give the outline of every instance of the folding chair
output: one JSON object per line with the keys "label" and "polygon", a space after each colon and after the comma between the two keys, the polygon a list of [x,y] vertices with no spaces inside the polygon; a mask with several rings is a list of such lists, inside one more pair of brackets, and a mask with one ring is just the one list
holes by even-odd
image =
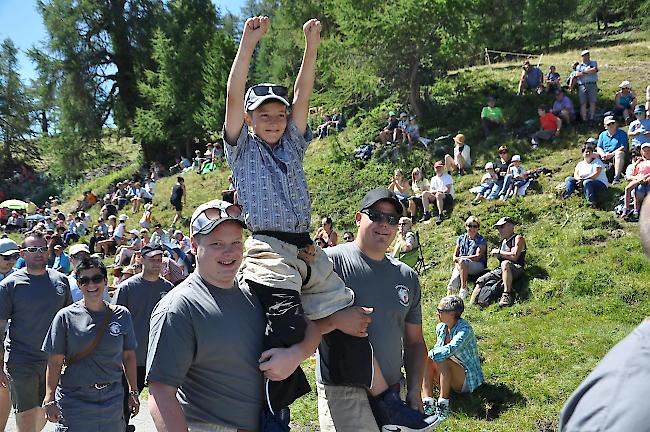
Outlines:
{"label": "folding chair", "polygon": [[398,255],[398,259],[408,265],[416,271],[416,273],[420,274],[426,271],[429,267],[426,265],[422,249],[422,244],[420,238],[419,231],[415,231],[416,242],[417,246],[413,249],[409,251]]}

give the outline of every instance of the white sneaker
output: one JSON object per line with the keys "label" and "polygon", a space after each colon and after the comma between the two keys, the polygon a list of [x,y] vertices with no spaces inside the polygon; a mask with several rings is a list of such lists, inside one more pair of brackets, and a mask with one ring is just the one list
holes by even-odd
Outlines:
{"label": "white sneaker", "polygon": [[466,288],[462,288],[459,290],[459,294],[458,294],[461,299],[465,300],[468,295],[468,290]]}

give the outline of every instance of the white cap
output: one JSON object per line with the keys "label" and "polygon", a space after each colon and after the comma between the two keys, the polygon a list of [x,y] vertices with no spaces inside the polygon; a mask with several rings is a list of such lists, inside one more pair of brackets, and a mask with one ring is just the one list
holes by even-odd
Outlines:
{"label": "white cap", "polygon": [[400,114],[400,118],[405,117],[407,117],[407,113],[403,112]]}
{"label": "white cap", "polygon": [[128,215],[125,214],[121,214],[119,217],[119,221],[125,221],[129,219]]}
{"label": "white cap", "polygon": [[488,169],[492,169],[494,168],[494,164],[491,162],[487,162],[489,163],[486,163],[485,167],[486,171]]}
{"label": "white cap", "polygon": [[136,229],[129,230],[130,234],[134,235],[139,236],[140,232]]}
{"label": "white cap", "polygon": [[80,252],[85,252],[89,254],[90,254],[90,250],[86,244],[75,244],[70,247],[69,254],[71,256],[73,256]]}
{"label": "white cap", "polygon": [[640,148],[650,147],[650,142],[646,142],[642,144],[641,144]]}
{"label": "white cap", "polygon": [[606,116],[604,119],[604,125],[606,126],[613,123],[616,123],[616,121],[614,117],[612,116]]}
{"label": "white cap", "polygon": [[261,83],[263,84],[258,84],[249,88],[245,96],[245,111],[253,111],[263,103],[268,100],[276,100],[282,103],[289,108],[290,105],[287,99],[287,88],[283,86],[269,83]]}
{"label": "white cap", "polygon": [[581,52],[581,56],[586,56],[590,54],[589,50],[584,50]]}
{"label": "white cap", "polygon": [[515,161],[521,161],[521,156],[517,154],[513,156],[511,160],[514,162]]}
{"label": "white cap", "polygon": [[624,80],[619,84],[619,88],[631,88],[631,84],[628,80]]}

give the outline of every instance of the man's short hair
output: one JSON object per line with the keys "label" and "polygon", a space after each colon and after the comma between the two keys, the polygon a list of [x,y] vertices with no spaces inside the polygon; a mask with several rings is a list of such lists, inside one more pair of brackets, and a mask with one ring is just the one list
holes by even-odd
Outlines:
{"label": "man's short hair", "polygon": [[81,271],[95,268],[100,270],[105,279],[107,278],[107,270],[102,260],[98,258],[94,257],[86,257],[78,263],[75,269],[75,274],[78,275]]}
{"label": "man's short hair", "polygon": [[456,318],[460,318],[464,310],[464,304],[463,300],[459,296],[453,295],[448,295],[441,299],[438,305],[438,310],[446,312],[455,312]]}
{"label": "man's short hair", "polygon": [[36,230],[32,230],[28,232],[25,235],[21,244],[21,248],[25,248],[27,239],[32,238],[41,239],[45,240],[44,234],[40,231]]}

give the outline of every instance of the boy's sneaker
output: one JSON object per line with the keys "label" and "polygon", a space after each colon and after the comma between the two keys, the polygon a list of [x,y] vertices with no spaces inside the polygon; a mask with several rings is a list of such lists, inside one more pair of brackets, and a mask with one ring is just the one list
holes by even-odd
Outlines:
{"label": "boy's sneaker", "polygon": [[373,402],[375,416],[378,422],[382,427],[381,432],[428,432],[437,426],[437,417],[424,414],[411,408],[403,401],[402,401],[398,392],[393,390],[388,390],[379,398],[375,398]]}
{"label": "boy's sneaker", "polygon": [[430,220],[431,218],[431,213],[429,212],[425,212],[423,215],[422,219],[420,219],[420,222],[424,222]]}
{"label": "boy's sneaker", "polygon": [[513,305],[514,301],[512,294],[508,292],[504,292],[501,297],[499,302],[499,306],[504,307],[508,307]]}
{"label": "boy's sneaker", "polygon": [[431,416],[436,415],[437,409],[437,402],[435,399],[431,398],[431,399],[424,400],[423,403],[424,413],[429,416]]}
{"label": "boy's sneaker", "polygon": [[436,403],[436,415],[439,423],[440,422],[446,420],[449,416],[449,414],[450,408],[448,403]]}
{"label": "boy's sneaker", "polygon": [[444,216],[441,214],[439,214],[436,218],[436,224],[438,225],[442,223],[444,219]]}
{"label": "boy's sneaker", "polygon": [[639,212],[637,211],[633,211],[628,213],[627,213],[624,218],[625,221],[632,222],[638,222],[639,220]]}
{"label": "boy's sneaker", "polygon": [[458,295],[461,299],[465,300],[468,295],[469,294],[467,289],[465,288],[461,288]]}

